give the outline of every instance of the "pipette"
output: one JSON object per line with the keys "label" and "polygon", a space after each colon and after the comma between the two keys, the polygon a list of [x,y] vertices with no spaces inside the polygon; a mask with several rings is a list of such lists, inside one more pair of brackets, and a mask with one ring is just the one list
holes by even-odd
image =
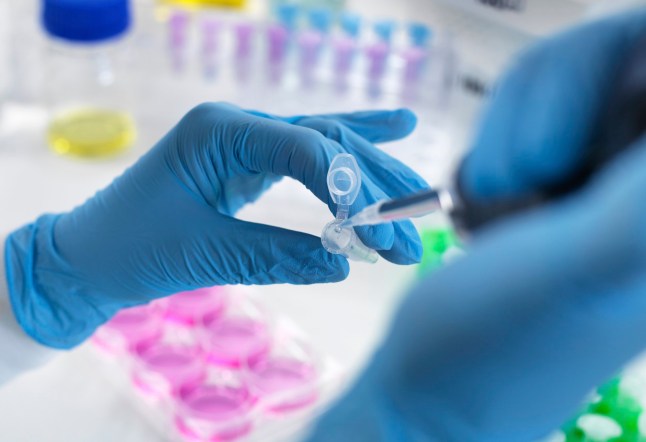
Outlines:
{"label": "pipette", "polygon": [[584,186],[593,176],[616,157],[633,146],[639,146],[635,142],[646,133],[646,75],[646,37],[642,37],[634,45],[624,64],[615,70],[613,78],[613,88],[599,117],[598,132],[593,136],[584,156],[569,174],[564,175],[563,179],[537,188],[534,192],[517,198],[500,198],[495,201],[480,201],[465,191],[465,183],[459,179],[466,174],[458,172],[454,187],[455,191],[427,191],[400,199],[379,202],[366,208],[352,217],[344,221],[339,227],[379,224],[395,220],[420,216],[437,211],[449,212],[454,223],[458,230],[467,233],[478,229],[502,217],[532,208],[572,193]]}
{"label": "pipette", "polygon": [[397,220],[419,217],[435,212],[440,211],[451,212],[454,206],[454,201],[453,197],[449,191],[445,189],[438,190],[427,190],[402,198],[381,201],[367,207],[358,213],[343,222],[339,227],[345,227],[367,225],[375,225]]}

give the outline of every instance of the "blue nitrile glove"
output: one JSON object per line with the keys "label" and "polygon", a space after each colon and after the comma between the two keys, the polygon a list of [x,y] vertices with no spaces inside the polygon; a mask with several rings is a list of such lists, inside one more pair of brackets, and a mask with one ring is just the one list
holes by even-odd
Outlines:
{"label": "blue nitrile glove", "polygon": [[[357,205],[371,203],[386,195],[396,196],[406,187],[421,189],[425,184],[414,172],[367,144],[344,146],[314,130],[254,115],[229,104],[204,104],[193,109],[149,152],[108,187],[71,212],[59,215],[46,215],[13,233],[6,242],[6,264],[11,300],[16,318],[28,334],[38,341],[51,347],[68,348],[80,343],[120,308],[144,303],[155,298],[198,287],[228,284],[315,283],[339,281],[345,278],[349,270],[346,258],[326,252],[316,236],[238,220],[232,217],[242,206],[256,199],[283,175],[299,180],[320,199],[332,207],[326,184],[326,173],[335,154],[347,151],[359,156],[366,175]],[[414,128],[415,118],[408,110],[321,118],[345,118],[351,129],[338,125],[339,130],[355,136],[364,135],[378,142],[405,136]],[[371,247],[382,250],[386,258],[399,263],[413,263],[421,257],[421,244],[415,231],[396,229],[391,225],[360,231],[360,237]]]}
{"label": "blue nitrile glove", "polygon": [[[381,111],[368,111],[349,114],[337,114],[310,116],[298,116],[282,118],[259,112],[253,114],[287,122],[319,131],[329,139],[337,142],[353,153],[362,171],[362,180],[369,182],[372,189],[374,183],[388,183],[387,192],[377,189],[369,194],[360,194],[350,210],[350,216],[354,215],[364,207],[386,198],[407,195],[418,192],[429,186],[417,175],[407,173],[401,176],[397,171],[407,170],[406,166],[382,151],[375,149],[371,143],[381,143],[402,138],[416,127],[416,118],[409,111],[399,110],[387,114]],[[410,238],[417,238],[416,229],[410,221],[399,221],[373,226],[363,226],[355,227],[355,231],[365,244],[378,251],[381,256],[392,262],[400,264],[409,264],[420,261],[422,251],[418,242],[411,242]],[[330,210],[335,213],[335,204],[328,199]],[[393,174],[400,175],[393,179]]]}
{"label": "blue nitrile glove", "polygon": [[349,440],[360,442],[398,441],[471,442],[533,442],[545,436],[575,414],[587,393],[615,374],[631,358],[646,348],[646,202],[640,196],[646,187],[646,140],[642,140],[640,149],[624,156],[591,185],[574,198],[500,224],[480,235],[469,255],[432,275],[410,293],[396,315],[389,334],[365,372],[345,397],[320,420],[310,442]]}
{"label": "blue nitrile glove", "polygon": [[[574,415],[587,393],[619,371],[622,366],[646,347],[646,202],[641,196],[646,186],[646,136],[601,172],[584,189],[556,203],[497,223],[479,232],[468,255],[428,277],[406,297],[392,323],[390,332],[363,374],[342,400],[321,419],[309,440],[313,442],[348,440],[363,441],[512,442],[534,441],[548,434]],[[534,47],[507,75],[484,120],[485,125],[468,160],[467,179],[482,198],[521,193],[543,185],[566,171],[584,152],[584,140],[602,103],[598,96],[610,87],[608,71],[621,62],[621,56],[646,30],[646,14],[642,11],[579,28]]]}
{"label": "blue nitrile glove", "polygon": [[646,8],[639,8],[629,13],[579,27],[534,46],[520,56],[500,82],[482,122],[475,144],[466,158],[461,172],[466,191],[474,198],[482,201],[493,198],[523,196],[562,181],[585,156],[605,103],[614,86],[614,77],[637,40],[646,34]]}

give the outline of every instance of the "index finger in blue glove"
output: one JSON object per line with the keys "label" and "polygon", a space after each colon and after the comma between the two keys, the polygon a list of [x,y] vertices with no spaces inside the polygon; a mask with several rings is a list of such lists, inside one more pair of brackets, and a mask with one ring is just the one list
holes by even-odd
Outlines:
{"label": "index finger in blue glove", "polygon": [[[383,110],[373,111],[365,111],[350,113],[332,114],[308,117],[306,116],[302,119],[317,118],[334,121],[341,124],[369,142],[374,143],[380,143],[398,140],[404,138],[413,132],[417,124],[417,118],[414,113],[407,109],[403,108],[390,111]],[[292,122],[295,124],[300,124],[301,119]]]}
{"label": "index finger in blue glove", "polygon": [[[416,118],[413,113],[404,109],[393,111],[373,111],[344,114],[333,114],[316,116],[282,117],[255,111],[246,111],[251,114],[272,120],[288,122],[299,126],[311,128],[336,141],[344,148],[354,155],[362,168],[362,172],[372,177],[375,182],[387,184],[381,188],[392,197],[401,196],[429,188],[428,184],[417,174],[399,161],[372,145],[371,139],[380,141],[397,139],[407,136],[415,127]],[[349,128],[343,121],[352,123]]]}
{"label": "index finger in blue glove", "polygon": [[325,114],[308,116],[305,115],[288,117],[282,117],[258,111],[246,111],[252,114],[266,118],[279,120],[293,124],[299,124],[301,120],[311,118],[330,120],[339,122],[349,129],[368,141],[374,143],[380,143],[398,140],[404,138],[412,133],[416,126],[417,122],[417,118],[413,112],[407,109],[388,110],[364,111],[346,113]]}
{"label": "index finger in blue glove", "polygon": [[[300,181],[334,212],[335,207],[327,188],[327,173],[332,160],[338,154],[347,150],[333,140],[328,139],[319,132],[308,128],[293,125],[277,120],[264,118],[249,114],[233,106],[222,104],[206,104],[197,107],[188,114],[190,134],[186,134],[186,140],[194,139],[196,129],[212,131],[220,138],[213,146],[224,146],[229,152],[217,152],[212,155],[212,161],[219,162],[228,160],[229,163],[218,166],[214,170],[232,170],[239,174],[270,173],[294,178]],[[363,237],[369,247],[379,250],[386,250],[392,248],[394,237],[394,231],[391,224],[374,229]],[[370,177],[366,177],[364,186],[357,199],[355,207],[364,207],[387,197],[377,185],[371,185]]]}
{"label": "index finger in blue glove", "polygon": [[522,55],[502,79],[487,109],[473,147],[465,160],[461,173],[464,188],[474,199],[521,196],[564,179],[583,158],[605,103],[614,86],[613,81],[619,67],[636,41],[646,34],[646,10],[642,8],[626,14],[576,28],[538,44]]}
{"label": "index finger in blue glove", "polygon": [[[210,145],[208,149],[198,149],[199,155],[210,155],[210,161],[214,163],[213,171],[208,171],[207,175],[220,171],[230,171],[231,175],[267,173],[294,178],[304,184],[315,196],[328,205],[332,204],[327,188],[326,178],[329,166],[334,156],[345,151],[337,144],[313,130],[291,125],[285,122],[263,118],[249,114],[234,106],[223,103],[205,103],[191,110],[183,119],[189,123],[176,126],[176,136],[183,140],[178,145],[190,145],[196,137],[195,130],[205,131],[206,136],[196,138],[209,140],[213,137],[218,137]],[[192,175],[205,175],[204,170]],[[221,150],[213,152],[213,148]],[[176,173],[184,173],[180,170]]]}

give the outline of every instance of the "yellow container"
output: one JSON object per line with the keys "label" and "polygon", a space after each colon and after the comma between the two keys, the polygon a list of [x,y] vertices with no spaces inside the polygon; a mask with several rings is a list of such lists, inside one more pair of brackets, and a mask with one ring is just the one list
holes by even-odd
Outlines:
{"label": "yellow container", "polygon": [[193,7],[218,8],[231,8],[242,9],[247,6],[247,0],[160,0],[160,3],[171,5],[180,5]]}
{"label": "yellow container", "polygon": [[48,140],[52,149],[59,154],[86,157],[102,157],[118,153],[127,148],[133,143],[135,136],[135,124],[129,114],[111,110],[101,109],[92,109],[88,108],[60,115],[53,119],[48,129]]}
{"label": "yellow container", "polygon": [[46,134],[48,143],[55,152],[65,155],[100,158],[118,153],[131,146],[135,137],[135,124],[131,115],[134,86],[130,74],[131,67],[130,9],[127,0],[118,0],[87,2],[60,0],[44,0],[42,24],[48,38],[43,63],[43,71],[47,73],[47,81],[44,87],[44,98],[50,114],[49,126]]}

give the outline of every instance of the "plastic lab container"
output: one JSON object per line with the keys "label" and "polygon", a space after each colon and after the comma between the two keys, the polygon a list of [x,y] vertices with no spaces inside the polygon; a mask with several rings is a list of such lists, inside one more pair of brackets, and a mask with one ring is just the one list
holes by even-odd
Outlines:
{"label": "plastic lab container", "polygon": [[48,43],[45,58],[46,81],[45,96],[51,115],[47,136],[49,144],[56,153],[86,157],[101,157],[122,151],[132,145],[135,135],[135,125],[129,111],[132,92],[127,76],[129,40],[127,36],[131,25],[130,6],[128,0],[42,0],[42,25],[48,37]]}
{"label": "plastic lab container", "polygon": [[202,327],[200,331],[202,346],[207,355],[207,361],[212,365],[229,369],[236,370],[243,368],[247,360],[258,358],[269,352],[271,345],[271,325],[265,312],[254,303],[248,300],[238,299],[231,301],[229,308],[224,315],[216,314],[210,314],[205,316],[202,322]]}
{"label": "plastic lab container", "polygon": [[320,381],[321,363],[315,353],[306,343],[291,337],[277,336],[270,351],[247,359],[245,369],[245,377],[252,392],[259,398],[262,408],[266,413],[279,415],[292,412],[312,405],[318,398],[318,390]]}
{"label": "plastic lab container", "polygon": [[199,385],[188,385],[181,388],[177,397],[175,425],[179,433],[188,441],[233,441],[243,438],[252,431],[254,425],[255,405],[257,401],[244,382],[237,374],[227,371],[212,374],[209,378]]}
{"label": "plastic lab container", "polygon": [[141,393],[153,399],[163,400],[177,395],[180,388],[199,385],[206,377],[206,365],[199,346],[190,340],[183,339],[179,336],[174,336],[173,330],[169,329],[165,333],[160,339],[139,343],[133,351],[135,360],[132,376],[133,383]]}
{"label": "plastic lab container", "polygon": [[209,287],[175,294],[167,299],[167,303],[166,319],[171,322],[186,326],[194,326],[200,323],[204,317],[208,315],[211,320],[217,319],[222,313],[226,306],[227,300],[224,287]]}
{"label": "plastic lab container", "polygon": [[97,346],[107,353],[118,355],[133,352],[136,347],[144,343],[153,342],[159,339],[163,332],[164,303],[156,302],[151,304],[123,309],[104,325],[98,329],[92,339]]}
{"label": "plastic lab container", "polygon": [[[245,290],[234,287],[215,287],[180,293],[139,307],[124,309],[94,335],[93,341],[104,357],[109,351],[106,367],[114,376],[115,384],[127,388],[127,398],[133,390],[141,403],[136,406],[160,432],[169,433],[169,439],[188,442],[259,441],[290,440],[311,421],[337,388],[341,373],[336,365],[313,349],[308,338],[295,324],[283,317],[276,318]],[[128,374],[131,382],[123,382],[123,374]]]}

